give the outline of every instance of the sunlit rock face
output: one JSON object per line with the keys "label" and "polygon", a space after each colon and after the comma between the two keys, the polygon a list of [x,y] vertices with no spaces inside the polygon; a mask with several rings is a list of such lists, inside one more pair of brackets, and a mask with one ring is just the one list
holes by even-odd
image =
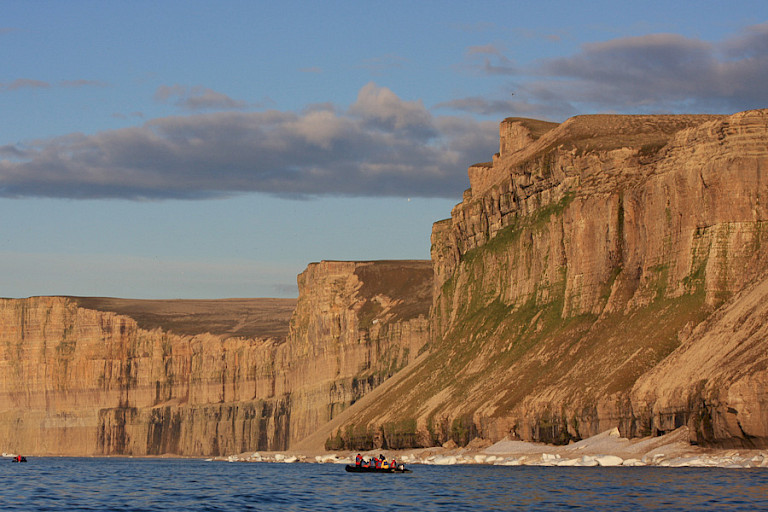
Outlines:
{"label": "sunlit rock face", "polygon": [[298,278],[299,298],[296,310],[291,319],[289,340],[279,353],[275,364],[279,375],[277,392],[290,396],[291,410],[288,439],[292,443],[305,437],[362,397],[412,361],[425,346],[429,338],[429,310],[432,298],[432,267],[430,261],[399,261],[353,262],[325,261],[309,265]]}
{"label": "sunlit rock face", "polygon": [[265,299],[222,301],[131,301],[53,297],[0,300],[0,450],[30,454],[147,454],[212,455],[238,453],[249,450],[280,450],[317,428],[409,362],[427,342],[432,272],[429,261],[356,263],[326,262],[311,265],[299,276],[300,300]]}
{"label": "sunlit rock face", "polygon": [[[0,437],[3,450],[34,454],[208,454],[237,451],[259,443],[280,444],[281,430],[273,427],[288,420],[285,402],[269,392],[275,374],[272,354],[284,343],[288,318],[295,301],[284,301],[269,309],[284,322],[284,337],[234,337],[223,334],[180,335],[157,328],[149,330],[140,327],[134,319],[123,314],[80,307],[77,298],[42,297],[19,300],[0,300],[0,418]],[[88,306],[98,307],[91,299]]]}
{"label": "sunlit rock face", "polygon": [[681,344],[670,356],[638,379],[632,390],[631,397],[632,410],[640,420],[651,427],[655,435],[671,431],[681,425],[687,425],[691,432],[691,441],[703,445],[718,445],[726,447],[765,447],[768,428],[768,352],[766,345],[768,338],[768,279],[762,278],[740,292],[701,324],[681,334]]}
{"label": "sunlit rock face", "polygon": [[0,450],[29,454],[143,454],[218,455],[254,450],[281,450],[301,442],[312,448],[402,448],[505,438],[566,443],[613,429],[628,437],[663,434],[685,425],[693,442],[705,445],[768,447],[767,335],[768,223],[768,110],[755,110],[728,116],[579,116],[560,124],[516,118],[501,122],[499,153],[489,162],[469,167],[470,188],[448,218],[433,225],[431,261],[323,262],[310,264],[299,277],[299,301],[131,301],[53,297],[0,300]]}
{"label": "sunlit rock face", "polygon": [[[764,325],[759,301],[745,291],[768,270],[768,182],[762,174],[768,167],[768,110],[755,110],[728,116],[578,116],[559,125],[524,119],[506,119],[501,125],[500,152],[489,162],[469,168],[470,186],[448,220],[434,224],[432,253],[435,275],[431,349],[427,358],[406,369],[394,390],[377,404],[387,410],[361,410],[334,433],[336,444],[346,440],[348,446],[465,443],[476,436],[496,440],[506,437],[564,443],[618,427],[625,436],[659,434],[687,424],[697,443],[765,446],[767,441],[765,374],[768,345],[758,326]],[[720,316],[724,315],[749,324],[731,335]]]}

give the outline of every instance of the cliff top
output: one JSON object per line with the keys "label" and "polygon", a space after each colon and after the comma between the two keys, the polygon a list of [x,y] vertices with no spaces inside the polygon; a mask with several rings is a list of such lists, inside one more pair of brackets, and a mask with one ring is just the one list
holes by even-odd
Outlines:
{"label": "cliff top", "polygon": [[391,311],[397,320],[407,320],[421,315],[428,316],[432,300],[432,284],[433,275],[432,262],[428,260],[412,260],[392,261],[384,260],[360,265],[356,268],[355,273],[363,284],[359,292],[363,297],[370,298],[380,294],[401,300]]}
{"label": "cliff top", "polygon": [[298,280],[300,295],[309,289],[328,286],[329,281],[340,277],[343,281],[354,276],[352,282],[358,287],[355,292],[364,305],[359,313],[364,325],[371,321],[378,315],[384,313],[388,316],[387,321],[402,321],[428,315],[432,301],[433,285],[433,269],[431,260],[389,260],[355,261],[325,260],[309,264]]}
{"label": "cliff top", "polygon": [[297,299],[254,298],[207,300],[147,300],[94,297],[68,297],[82,308],[112,312],[130,317],[136,321],[140,328],[149,330],[157,328],[183,335],[195,335],[207,332],[217,335],[283,339],[287,336],[290,318],[296,306]]}
{"label": "cliff top", "polygon": [[521,125],[527,129],[532,138],[537,139],[546,133],[559,126],[559,123],[540,120],[536,119],[519,117],[508,117],[501,122],[504,124],[516,124]]}
{"label": "cliff top", "polygon": [[[549,151],[557,147],[576,150],[581,152],[592,151],[607,151],[627,147],[640,149],[653,147],[658,148],[666,144],[675,133],[687,128],[694,127],[706,122],[722,119],[727,116],[719,115],[625,115],[600,114],[575,116],[558,125],[551,123],[534,124],[533,120],[510,118],[505,123],[517,123],[529,130],[535,141],[514,155],[515,160],[523,161]],[[541,133],[547,125],[552,126],[548,131]]]}

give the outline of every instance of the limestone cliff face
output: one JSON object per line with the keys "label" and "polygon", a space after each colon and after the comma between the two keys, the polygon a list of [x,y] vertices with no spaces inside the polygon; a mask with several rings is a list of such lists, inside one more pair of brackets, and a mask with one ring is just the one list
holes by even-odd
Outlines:
{"label": "limestone cliff face", "polygon": [[[728,116],[579,116],[559,125],[512,118],[501,124],[501,149],[491,162],[469,168],[470,186],[448,220],[435,224],[432,237],[432,254],[435,272],[432,351],[422,362],[409,368],[384,408],[387,412],[363,410],[345,427],[351,446],[374,441],[388,445],[433,444],[451,438],[460,443],[480,435],[494,440],[505,436],[559,442],[585,437],[618,425],[625,435],[643,435],[670,429],[670,424],[688,423],[698,434],[698,442],[768,445],[764,373],[766,343],[751,331],[738,334],[755,346],[737,356],[718,345],[723,325],[713,320],[703,323],[713,312],[742,311],[735,296],[768,268],[768,183],[762,173],[768,166],[768,110],[756,110]],[[719,364],[699,375],[694,367],[707,353]],[[743,312],[756,327],[761,312]]]}
{"label": "limestone cliff face", "polygon": [[251,447],[284,444],[288,414],[286,400],[271,393],[275,372],[273,354],[281,344],[281,339],[240,338],[209,334],[190,336],[140,328],[132,318],[114,313],[81,308],[73,298],[41,297],[0,301],[0,435],[3,450],[34,454],[86,455],[91,454],[213,454],[238,452]]}
{"label": "limestone cliff face", "polygon": [[430,261],[325,262],[310,265],[299,277],[299,303],[291,320],[289,342],[279,354],[276,364],[282,376],[279,390],[290,395],[291,406],[290,441],[294,442],[305,437],[409,363],[428,342],[432,270]]}
{"label": "limestone cliff face", "polygon": [[[406,364],[426,344],[432,272],[430,262],[387,262],[355,263],[325,262],[311,265],[299,278],[301,299],[267,304],[216,301],[160,304],[150,301],[129,301],[51,297],[0,300],[0,449],[9,453],[75,455],[102,454],[153,454],[208,455],[284,449],[293,441],[306,435]],[[215,333],[177,334],[184,331],[203,332],[194,316],[202,316]],[[222,322],[223,310],[237,312]],[[171,325],[175,331],[163,330],[162,325]],[[232,335],[248,331],[252,336]]]}

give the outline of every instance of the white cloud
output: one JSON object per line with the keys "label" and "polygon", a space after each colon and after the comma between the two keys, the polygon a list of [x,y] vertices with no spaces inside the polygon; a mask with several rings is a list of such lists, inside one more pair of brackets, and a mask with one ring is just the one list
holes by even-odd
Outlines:
{"label": "white cloud", "polygon": [[47,82],[39,80],[23,78],[20,78],[8,83],[0,83],[0,90],[13,91],[21,89],[41,89],[50,88],[51,84]]}
{"label": "white cloud", "polygon": [[403,101],[388,88],[380,87],[373,83],[369,83],[359,91],[357,101],[350,107],[350,113],[360,117],[368,123],[389,130],[417,133],[424,137],[428,138],[436,133],[432,124],[432,116],[426,109],[421,101]]}
{"label": "white cloud", "polygon": [[237,110],[246,108],[248,106],[247,102],[236,100],[224,94],[211,89],[198,86],[183,86],[178,84],[171,86],[163,85],[158,88],[155,93],[155,100],[162,102],[170,102],[184,109],[192,111],[213,110]]}
{"label": "white cloud", "polygon": [[[362,88],[355,103],[347,111],[316,105],[301,114],[274,110],[259,112],[220,112],[153,119],[140,126],[102,132],[91,135],[76,134],[0,147],[0,197],[125,198],[134,199],[205,198],[259,192],[288,197],[335,195],[356,196],[458,197],[467,185],[466,170],[470,164],[489,158],[498,147],[498,123],[432,116],[419,101],[404,101],[388,89],[370,83]],[[171,98],[187,89],[159,90],[161,98]]]}
{"label": "white cloud", "polygon": [[83,79],[67,80],[62,80],[55,85],[45,81],[35,79],[23,78],[19,78],[7,83],[0,83],[0,91],[14,91],[24,89],[50,89],[54,86],[64,88],[99,87],[105,87],[109,84],[100,81]]}
{"label": "white cloud", "polygon": [[725,41],[711,42],[675,34],[653,34],[585,44],[578,53],[565,57],[542,59],[524,67],[518,67],[495,46],[470,47],[467,54],[477,70],[489,76],[503,75],[512,79],[516,101],[471,97],[445,102],[439,106],[483,114],[514,115],[534,115],[549,118],[563,118],[579,113],[610,111],[629,112],[728,112],[768,107],[768,23],[748,27]]}

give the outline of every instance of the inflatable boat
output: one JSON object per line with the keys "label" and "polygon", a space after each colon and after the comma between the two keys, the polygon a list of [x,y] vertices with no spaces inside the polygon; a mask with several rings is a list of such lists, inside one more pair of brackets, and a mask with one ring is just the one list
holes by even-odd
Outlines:
{"label": "inflatable boat", "polygon": [[410,473],[412,470],[407,469],[402,465],[400,465],[396,468],[380,468],[370,467],[351,465],[346,465],[345,470],[348,472],[371,473]]}

